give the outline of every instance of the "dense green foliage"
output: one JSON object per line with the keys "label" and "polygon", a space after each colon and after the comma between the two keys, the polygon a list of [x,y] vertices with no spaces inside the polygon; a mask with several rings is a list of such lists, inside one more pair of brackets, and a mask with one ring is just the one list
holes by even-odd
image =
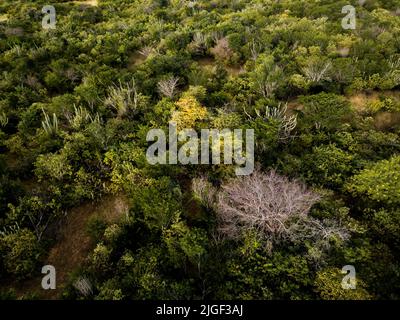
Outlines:
{"label": "dense green foliage", "polygon": [[[116,223],[90,219],[86,229],[92,240],[92,248],[84,263],[77,266],[64,285],[62,297],[72,299],[400,299],[400,293],[400,73],[400,0],[367,0],[362,7],[357,1],[234,0],[195,1],[167,0],[99,0],[96,5],[78,1],[59,1],[54,4],[57,14],[57,28],[46,30],[41,27],[43,1],[4,1],[0,5],[0,286],[0,298],[14,298],[11,286],[39,275],[63,222],[64,213],[83,204],[113,194],[125,194],[130,208]],[[153,128],[167,129],[172,119],[181,127],[200,128],[253,128],[256,136],[255,158],[261,171],[275,170],[278,174],[303,183],[321,197],[310,209],[308,221],[336,231],[323,236],[285,237],[272,240],[248,229],[235,238],[224,237],[219,231],[217,198],[227,181],[237,181],[231,165],[150,165],[146,160],[146,133]],[[345,265],[355,265],[358,285],[356,290],[342,290],[340,269]],[[342,10],[350,1],[357,9],[357,30],[345,30],[341,28]],[[85,291],[75,283],[79,280],[90,282],[91,290]],[[292,115],[298,120],[293,130],[285,129]],[[162,87],[177,79],[172,91]],[[194,181],[203,181],[204,189],[195,188]],[[281,110],[272,117],[266,110]]]}

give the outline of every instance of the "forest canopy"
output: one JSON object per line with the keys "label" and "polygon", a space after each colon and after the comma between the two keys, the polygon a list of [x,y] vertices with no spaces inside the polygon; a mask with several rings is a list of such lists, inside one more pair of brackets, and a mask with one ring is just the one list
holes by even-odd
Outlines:
{"label": "forest canopy", "polygon": [[[337,1],[253,0],[175,0],[19,1],[2,0],[0,10],[0,299],[84,299],[88,300],[155,299],[281,299],[328,300],[400,299],[400,0]],[[150,164],[145,153],[151,144],[146,137],[151,129],[168,131],[170,122],[199,133],[205,129],[253,130],[255,167],[251,175],[236,176],[233,164]],[[43,291],[41,270],[44,265],[53,265],[57,271],[57,289]],[[344,289],[342,267],[351,265],[356,271],[357,287]],[[355,10],[355,28],[343,28],[343,8],[350,4]],[[55,9],[51,27],[44,27],[50,11],[41,10],[48,5]]]}

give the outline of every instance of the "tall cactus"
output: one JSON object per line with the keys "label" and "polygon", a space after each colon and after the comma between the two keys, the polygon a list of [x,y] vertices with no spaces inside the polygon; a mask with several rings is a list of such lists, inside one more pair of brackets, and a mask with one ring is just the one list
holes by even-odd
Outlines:
{"label": "tall cactus", "polygon": [[48,114],[42,109],[45,118],[42,122],[42,126],[45,131],[48,135],[53,135],[57,134],[58,130],[58,120],[56,115],[57,114],[53,113],[52,121],[50,118]]}
{"label": "tall cactus", "polygon": [[4,127],[8,124],[8,118],[7,116],[3,111],[0,115],[0,124],[3,128]]}

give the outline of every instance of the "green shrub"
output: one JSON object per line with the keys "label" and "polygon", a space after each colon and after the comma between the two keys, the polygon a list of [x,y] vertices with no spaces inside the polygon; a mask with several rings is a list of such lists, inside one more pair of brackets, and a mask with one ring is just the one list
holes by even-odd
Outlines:
{"label": "green shrub", "polygon": [[0,238],[0,252],[6,272],[14,276],[18,279],[26,279],[33,275],[35,271],[39,271],[36,268],[42,253],[41,247],[35,235],[29,229],[20,229],[18,232],[4,235]]}

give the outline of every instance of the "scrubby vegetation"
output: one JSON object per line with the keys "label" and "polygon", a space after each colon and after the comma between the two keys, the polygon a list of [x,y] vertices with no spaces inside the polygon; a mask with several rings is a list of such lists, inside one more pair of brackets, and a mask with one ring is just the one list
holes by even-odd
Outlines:
{"label": "scrubby vegetation", "polygon": [[[43,1],[4,1],[0,6],[0,299],[42,297],[41,270],[59,241],[79,241],[76,236],[86,233],[90,239],[73,269],[58,282],[55,298],[78,299],[400,299],[400,50],[400,0],[339,1],[251,0],[137,0],[59,1],[53,4],[56,10],[56,29],[42,29]],[[146,159],[146,134],[151,129],[167,129],[171,119],[181,128],[254,129],[256,168],[253,175],[237,177],[231,165],[150,165]],[[112,195],[127,199],[126,209],[106,207],[113,219],[76,209],[90,202],[90,210],[101,211],[102,200]],[[346,290],[341,287],[341,268],[353,264],[357,273],[357,290]],[[357,26],[355,30],[341,28],[342,6],[353,4],[357,12]],[[72,212],[86,225],[69,240],[65,223]]]}

